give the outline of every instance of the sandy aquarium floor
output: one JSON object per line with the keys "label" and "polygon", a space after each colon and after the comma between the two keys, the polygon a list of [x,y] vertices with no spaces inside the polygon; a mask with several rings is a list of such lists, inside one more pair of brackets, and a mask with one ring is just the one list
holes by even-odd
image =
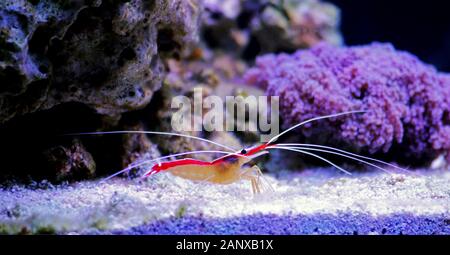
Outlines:
{"label": "sandy aquarium floor", "polygon": [[89,181],[43,189],[16,186],[0,189],[0,233],[53,233],[76,234],[450,234],[450,170],[419,171],[412,175],[388,174],[381,172],[357,173],[350,176],[338,173],[334,168],[325,169],[313,169],[295,173],[291,172],[281,173],[276,177],[265,175],[276,192],[267,192],[254,196],[249,182],[245,181],[226,186],[201,183],[195,183],[166,174],[159,174],[146,181],[129,180],[122,178],[117,178],[104,183]]}

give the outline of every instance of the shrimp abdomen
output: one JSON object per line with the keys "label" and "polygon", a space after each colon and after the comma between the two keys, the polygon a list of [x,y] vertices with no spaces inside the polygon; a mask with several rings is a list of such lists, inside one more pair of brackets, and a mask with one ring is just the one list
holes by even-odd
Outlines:
{"label": "shrimp abdomen", "polygon": [[221,164],[214,164],[204,165],[191,164],[187,165],[183,165],[172,167],[171,169],[167,170],[174,175],[187,179],[197,181],[206,181],[219,184],[228,184],[233,182],[240,178],[238,171],[238,167]]}

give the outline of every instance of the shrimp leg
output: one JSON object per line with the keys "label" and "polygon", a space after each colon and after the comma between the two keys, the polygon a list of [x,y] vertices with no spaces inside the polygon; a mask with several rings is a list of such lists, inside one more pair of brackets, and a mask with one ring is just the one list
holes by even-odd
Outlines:
{"label": "shrimp leg", "polygon": [[263,182],[260,180],[264,179],[267,183],[268,185],[268,190],[269,190],[273,191],[273,189],[264,178],[263,174],[259,167],[255,165],[254,166],[244,169],[241,175],[242,177],[251,181],[252,186],[252,190],[254,194],[259,193],[263,190],[267,190],[267,189],[261,189],[264,188]]}
{"label": "shrimp leg", "polygon": [[243,169],[240,175],[241,177],[240,176],[241,180],[243,178],[249,180],[250,180],[252,186],[252,190],[253,194],[259,193],[259,190],[257,184],[256,177],[253,172],[254,172],[254,168],[256,166],[254,166],[252,167],[251,167]]}
{"label": "shrimp leg", "polygon": [[260,193],[260,191],[256,178],[252,177],[254,178],[251,178],[252,187],[253,191],[254,194],[259,193]]}
{"label": "shrimp leg", "polygon": [[264,183],[268,191],[275,192],[274,188],[272,186],[268,180],[264,177],[264,175],[259,167],[255,166],[254,167],[254,168],[257,174],[258,178],[258,180],[261,186],[265,186],[263,185]]}

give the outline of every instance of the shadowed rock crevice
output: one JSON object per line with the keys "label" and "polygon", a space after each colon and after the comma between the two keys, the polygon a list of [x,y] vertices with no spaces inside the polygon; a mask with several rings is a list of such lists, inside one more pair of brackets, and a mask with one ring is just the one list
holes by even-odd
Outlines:
{"label": "shadowed rock crevice", "polygon": [[[85,151],[94,150],[93,154],[105,153],[105,149],[90,145],[86,139],[76,142],[50,136],[75,131],[93,131],[116,127],[123,113],[144,108],[150,101],[154,92],[159,89],[166,71],[163,64],[166,57],[181,53],[197,40],[197,29],[200,10],[196,1],[134,0],[88,1],[80,0],[58,1],[45,0],[41,1],[5,0],[0,3],[0,120],[1,129],[12,135],[3,140],[0,149],[13,156],[5,169],[17,167],[21,169],[32,168],[33,162],[47,170],[63,165],[68,161],[62,155],[61,162],[57,164],[52,146],[62,146],[69,155],[73,146]],[[123,140],[119,137],[116,143],[110,144],[117,152],[121,150]],[[102,168],[111,167],[100,159],[96,167]],[[47,160],[53,162],[53,168],[42,164]],[[28,164],[24,162],[13,163],[20,158],[27,158]],[[112,153],[119,159],[111,162],[120,162],[120,154]],[[86,169],[92,169],[92,163],[86,163]],[[41,160],[34,155],[48,155]],[[119,163],[113,164],[115,168],[120,167]],[[74,169],[80,166],[74,163]]]}
{"label": "shadowed rock crevice", "polygon": [[[34,114],[17,117],[0,127],[0,138],[2,142],[0,148],[0,152],[3,156],[2,165],[2,177],[7,177],[11,174],[15,178],[23,178],[30,174],[37,179],[44,178],[59,180],[69,179],[70,170],[76,173],[73,179],[80,179],[95,175],[95,163],[81,140],[77,140],[75,136],[62,136],[65,134],[87,130],[92,130],[102,125],[102,118],[91,109],[80,103],[67,103],[55,107],[50,110],[42,111]],[[38,169],[34,171],[30,171],[30,169]]]}

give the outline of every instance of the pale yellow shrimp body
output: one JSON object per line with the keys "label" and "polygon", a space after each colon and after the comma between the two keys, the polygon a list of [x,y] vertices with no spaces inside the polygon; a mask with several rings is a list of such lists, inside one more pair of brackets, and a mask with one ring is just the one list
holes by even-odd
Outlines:
{"label": "pale yellow shrimp body", "polygon": [[261,189],[261,170],[256,166],[246,167],[245,165],[250,162],[253,157],[261,155],[262,147],[258,147],[248,152],[244,150],[242,152],[228,155],[222,157],[210,162],[188,158],[166,162],[154,165],[150,171],[145,175],[148,176],[162,171],[166,171],[176,176],[195,181],[204,181],[219,184],[228,184],[236,182],[242,179],[251,180],[253,192],[258,193]]}

